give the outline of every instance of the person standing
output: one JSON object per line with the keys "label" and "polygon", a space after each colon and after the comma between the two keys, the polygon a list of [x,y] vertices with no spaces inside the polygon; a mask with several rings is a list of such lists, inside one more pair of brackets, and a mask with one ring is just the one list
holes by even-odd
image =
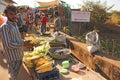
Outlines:
{"label": "person standing", "polygon": [[41,31],[42,35],[44,35],[46,31],[46,24],[48,21],[48,19],[45,13],[42,13],[42,17],[41,24]]}
{"label": "person standing", "polygon": [[21,66],[23,57],[23,48],[22,46],[27,44],[29,42],[24,42],[21,37],[20,34],[16,21],[17,19],[17,9],[16,7],[12,5],[8,5],[5,10],[4,12],[6,17],[8,18],[6,19],[8,19],[4,25],[2,25],[1,29],[0,27],[1,37],[2,41],[4,50],[5,51],[5,55],[7,59],[8,67],[9,80],[17,80],[17,76]]}
{"label": "person standing", "polygon": [[21,34],[22,39],[24,39],[25,36],[28,28],[26,23],[27,19],[27,15],[26,14],[23,10],[23,8],[19,8],[19,13],[17,14],[18,16],[17,25],[18,23],[19,30]]}
{"label": "person standing", "polygon": [[58,31],[62,30],[61,24],[61,20],[58,12],[56,12],[58,11],[54,12],[54,18],[55,16],[54,21],[54,28],[55,30],[53,31]]}

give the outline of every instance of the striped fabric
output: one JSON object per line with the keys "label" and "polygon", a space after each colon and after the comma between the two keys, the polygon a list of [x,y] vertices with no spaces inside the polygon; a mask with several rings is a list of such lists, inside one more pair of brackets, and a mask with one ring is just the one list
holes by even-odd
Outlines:
{"label": "striped fabric", "polygon": [[23,40],[22,40],[17,26],[16,23],[14,23],[9,21],[8,20],[4,26],[3,24],[3,26],[0,31],[1,31],[1,35],[4,49],[7,57],[8,62],[22,60],[23,56],[23,50],[22,46],[23,44]]}
{"label": "striped fabric", "polygon": [[22,63],[22,60],[18,61],[13,61],[8,63],[8,68],[9,76],[9,80],[17,80],[17,77]]}

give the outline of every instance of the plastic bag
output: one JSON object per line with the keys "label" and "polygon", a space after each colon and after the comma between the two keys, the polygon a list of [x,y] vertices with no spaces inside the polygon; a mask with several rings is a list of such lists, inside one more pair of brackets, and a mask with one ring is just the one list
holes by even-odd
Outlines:
{"label": "plastic bag", "polygon": [[94,31],[92,31],[87,34],[86,35],[86,42],[88,46],[87,47],[89,52],[92,53],[93,53],[99,50],[100,48],[100,42],[98,33]]}
{"label": "plastic bag", "polygon": [[65,34],[61,34],[59,35],[58,35],[55,37],[56,41],[66,43],[66,35]]}
{"label": "plastic bag", "polygon": [[60,33],[56,31],[55,33],[54,31],[54,36],[56,41],[64,43],[66,43],[66,35],[64,34],[60,34]]}

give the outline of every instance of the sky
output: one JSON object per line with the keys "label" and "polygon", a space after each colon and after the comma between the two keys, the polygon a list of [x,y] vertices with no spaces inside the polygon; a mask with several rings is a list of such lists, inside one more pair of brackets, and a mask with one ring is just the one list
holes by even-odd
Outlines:
{"label": "sky", "polygon": [[[17,3],[17,5],[29,5],[30,7],[35,7],[35,6],[37,7],[37,6],[40,6],[37,3],[35,3],[36,1],[41,1],[41,2],[49,2],[54,0],[12,0],[15,1]],[[120,0],[100,0],[102,3],[106,1],[107,2],[107,6],[109,7],[109,6],[114,5],[114,7],[112,8],[112,10],[117,10],[120,11],[120,4],[119,4],[120,3]],[[82,5],[83,4],[83,1],[85,1],[85,0],[62,0],[69,4],[69,5],[71,5],[71,8],[80,8],[80,5]],[[89,1],[97,1],[97,0],[89,0]],[[87,1],[87,0],[86,0]]]}

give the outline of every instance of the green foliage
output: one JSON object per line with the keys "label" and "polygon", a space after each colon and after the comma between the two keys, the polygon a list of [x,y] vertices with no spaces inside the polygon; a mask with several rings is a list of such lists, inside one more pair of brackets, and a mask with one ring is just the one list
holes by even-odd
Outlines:
{"label": "green foliage", "polygon": [[109,41],[111,40],[101,40],[101,49],[103,50],[108,54],[114,56],[118,58],[120,58],[120,53],[119,55],[120,51],[120,45],[113,39],[114,40]]}
{"label": "green foliage", "polygon": [[[91,31],[87,31],[89,32],[85,32],[82,36],[76,37],[78,36],[72,36],[75,38],[79,41],[85,43],[86,43],[86,39],[85,38],[87,33],[91,32]],[[96,29],[95,29],[92,31],[98,32],[100,31]]]}
{"label": "green foliage", "polygon": [[86,41],[85,37],[87,33],[85,33],[81,36],[77,37],[74,37],[81,42],[85,43]]}
{"label": "green foliage", "polygon": [[[106,40],[100,40],[101,44],[101,50],[105,51],[106,54],[113,56],[117,58],[120,58],[120,46],[118,42],[120,42],[114,39],[110,40],[112,39],[107,40],[109,39]],[[75,38],[79,41],[85,43],[86,41],[85,37],[88,32],[85,33],[81,36],[77,37],[79,36],[72,36]],[[98,32],[100,31],[98,30],[92,30]]]}

